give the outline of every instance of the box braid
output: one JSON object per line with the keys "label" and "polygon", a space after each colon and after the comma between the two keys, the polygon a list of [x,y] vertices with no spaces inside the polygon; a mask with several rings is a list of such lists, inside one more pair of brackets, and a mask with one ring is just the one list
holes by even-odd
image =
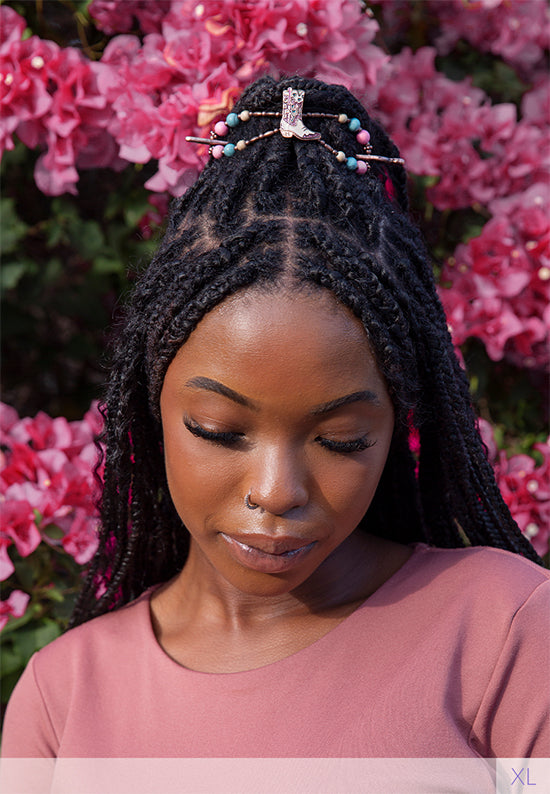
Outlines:
{"label": "box braid", "polygon": [[[286,287],[329,291],[362,322],[393,402],[396,420],[391,449],[376,495],[360,527],[372,533],[404,543],[422,541],[443,547],[487,545],[510,550],[541,562],[515,524],[500,494],[477,427],[466,378],[456,358],[434,282],[430,263],[417,229],[409,222],[405,170],[401,165],[372,162],[368,174],[352,173],[318,143],[286,139],[278,134],[253,143],[230,159],[210,160],[196,184],[181,198],[173,202],[166,232],[156,256],[135,289],[113,355],[112,373],[105,397],[105,469],[101,511],[100,543],[72,618],[72,626],[133,599],[150,586],[175,576],[185,563],[189,537],[170,500],[164,468],[159,400],[165,373],[174,356],[204,316],[227,297],[243,290],[275,290]],[[234,110],[280,111],[282,90],[288,87],[306,90],[304,112],[347,113],[369,131],[374,154],[397,158],[399,151],[347,89],[297,77],[276,81],[266,76],[249,86]],[[331,118],[304,119],[334,148],[352,154],[358,150],[354,134]],[[272,117],[254,116],[229,132],[229,140],[250,139],[278,125]],[[420,456],[416,461],[408,445],[412,425],[420,435]]]}

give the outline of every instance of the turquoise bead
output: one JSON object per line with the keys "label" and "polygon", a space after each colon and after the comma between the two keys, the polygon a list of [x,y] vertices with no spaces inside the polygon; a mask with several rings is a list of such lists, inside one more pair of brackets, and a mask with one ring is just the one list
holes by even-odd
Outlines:
{"label": "turquoise bead", "polygon": [[346,165],[349,170],[356,170],[358,166],[358,162],[356,158],[349,156],[346,160]]}
{"label": "turquoise bead", "polygon": [[361,127],[361,123],[359,119],[355,118],[352,118],[349,123],[348,127],[350,131],[354,132],[358,131]]}
{"label": "turquoise bead", "polygon": [[235,151],[235,145],[230,143],[224,146],[223,153],[226,157],[231,157],[234,155]]}
{"label": "turquoise bead", "polygon": [[236,127],[239,123],[239,119],[237,114],[235,113],[230,113],[226,118],[225,123],[230,127]]}

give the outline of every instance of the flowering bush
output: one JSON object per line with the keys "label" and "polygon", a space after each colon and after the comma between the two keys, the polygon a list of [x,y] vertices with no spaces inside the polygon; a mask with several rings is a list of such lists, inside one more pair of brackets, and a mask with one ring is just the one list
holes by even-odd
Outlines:
{"label": "flowering bush", "polygon": [[527,536],[541,557],[548,553],[550,538],[550,437],[544,442],[535,444],[534,448],[541,462],[539,466],[532,456],[521,454],[508,456],[505,450],[498,450],[492,426],[485,419],[480,419],[480,430],[489,453],[489,458],[494,468],[497,482],[507,505],[523,533]]}
{"label": "flowering bush", "polygon": [[81,567],[91,559],[97,547],[97,515],[95,506],[98,495],[98,481],[94,475],[97,453],[94,438],[101,429],[102,419],[94,403],[81,420],[69,422],[63,417],[53,419],[41,411],[34,419],[20,418],[13,408],[0,402],[0,514],[2,530],[0,534],[0,578],[10,589],[9,597],[0,601],[0,629],[4,629],[2,674],[9,679],[19,675],[35,648],[36,638],[42,644],[54,638],[67,618],[81,581]]}
{"label": "flowering bush", "polygon": [[488,355],[496,362],[504,357],[520,366],[547,369],[549,364],[548,331],[550,324],[550,185],[542,182],[521,193],[492,203],[495,214],[485,225],[480,236],[458,246],[453,256],[448,259],[442,272],[442,284],[448,284],[441,294],[455,341],[460,346],[471,336],[483,338]]}
{"label": "flowering bush", "polygon": [[550,321],[550,101],[547,66],[550,21],[546,0],[196,0],[77,0],[43,3],[9,1],[0,6],[0,152],[6,188],[2,201],[3,309],[5,329],[5,400],[0,415],[2,470],[0,474],[0,579],[4,584],[0,610],[6,697],[33,650],[53,638],[65,624],[83,567],[95,550],[96,493],[94,436],[101,424],[95,403],[83,416],[103,378],[100,362],[105,329],[117,315],[118,299],[152,251],[171,196],[182,194],[198,175],[206,154],[184,140],[187,135],[205,135],[231,108],[245,85],[261,74],[300,73],[351,87],[388,129],[408,163],[413,210],[435,256],[439,289],[455,342],[469,370],[473,393],[482,410],[481,426],[503,495],[520,527],[542,555],[549,547],[549,446],[546,438]]}
{"label": "flowering bush", "polygon": [[34,551],[42,540],[53,548],[61,547],[81,565],[91,560],[97,546],[95,504],[97,497],[97,486],[93,472],[97,454],[93,436],[99,432],[102,422],[96,406],[92,406],[81,422],[69,422],[63,417],[52,419],[41,411],[34,419],[19,419],[14,409],[0,402],[0,444],[6,450],[0,476],[0,512],[6,532],[0,539],[0,579],[6,579],[15,569],[6,551],[13,542],[20,557],[26,557]]}

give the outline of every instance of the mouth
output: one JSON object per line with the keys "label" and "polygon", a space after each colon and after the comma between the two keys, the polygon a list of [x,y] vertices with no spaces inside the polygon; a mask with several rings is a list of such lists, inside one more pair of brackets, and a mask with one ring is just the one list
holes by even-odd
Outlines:
{"label": "mouth", "polygon": [[260,535],[249,535],[238,538],[227,535],[222,532],[221,536],[227,544],[230,551],[235,559],[246,567],[256,570],[269,573],[279,573],[290,569],[302,561],[316,545],[317,541],[306,542],[302,539],[288,537],[282,538],[272,538]]}

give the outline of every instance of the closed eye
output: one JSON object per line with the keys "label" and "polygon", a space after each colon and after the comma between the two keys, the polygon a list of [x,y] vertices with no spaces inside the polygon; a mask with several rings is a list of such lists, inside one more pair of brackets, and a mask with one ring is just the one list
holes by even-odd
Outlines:
{"label": "closed eye", "polygon": [[192,435],[206,440],[218,445],[226,447],[232,447],[237,445],[243,438],[244,434],[227,431],[211,431],[186,418],[184,421],[184,425]]}
{"label": "closed eye", "polygon": [[376,441],[370,441],[367,435],[359,438],[346,441],[337,441],[333,439],[318,437],[316,440],[319,444],[330,451],[342,454],[348,454],[362,451],[375,445]]}

